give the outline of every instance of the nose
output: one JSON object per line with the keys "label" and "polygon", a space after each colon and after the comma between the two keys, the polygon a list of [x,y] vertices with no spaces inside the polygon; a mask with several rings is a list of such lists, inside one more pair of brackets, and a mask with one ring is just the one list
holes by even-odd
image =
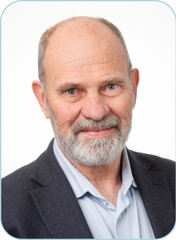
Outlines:
{"label": "nose", "polygon": [[89,119],[95,120],[97,121],[103,119],[104,116],[108,115],[110,111],[109,107],[104,101],[98,93],[92,93],[84,99],[84,104],[81,110],[82,115],[86,118]]}

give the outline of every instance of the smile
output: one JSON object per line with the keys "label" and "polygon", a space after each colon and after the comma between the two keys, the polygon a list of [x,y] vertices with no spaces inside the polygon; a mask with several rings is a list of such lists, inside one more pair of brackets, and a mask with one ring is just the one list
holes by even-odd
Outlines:
{"label": "smile", "polygon": [[107,128],[92,128],[86,129],[81,131],[80,133],[88,136],[97,137],[101,137],[106,135],[110,133],[114,128],[115,127],[111,127]]}

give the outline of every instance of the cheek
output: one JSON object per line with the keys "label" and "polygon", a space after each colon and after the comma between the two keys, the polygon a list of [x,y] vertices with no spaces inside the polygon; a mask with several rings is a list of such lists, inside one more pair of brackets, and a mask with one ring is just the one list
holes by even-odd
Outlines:
{"label": "cheek", "polygon": [[60,98],[57,94],[53,94],[53,89],[48,87],[47,92],[47,99],[48,105],[51,111],[52,117],[60,130],[65,129],[66,131],[70,128],[71,128],[73,124],[77,118],[79,114],[79,106],[75,106],[75,104],[71,103],[65,102],[61,96]]}
{"label": "cheek", "polygon": [[61,103],[63,104],[56,103],[58,104],[55,104],[54,110],[58,126],[62,129],[62,128],[66,129],[71,128],[73,124],[76,120],[78,116],[79,110],[72,105],[66,104]]}
{"label": "cheek", "polygon": [[122,124],[122,125],[126,125],[129,121],[131,119],[132,111],[132,97],[128,96],[130,97],[126,98],[125,97],[117,100],[111,105],[111,111],[118,117],[119,117]]}

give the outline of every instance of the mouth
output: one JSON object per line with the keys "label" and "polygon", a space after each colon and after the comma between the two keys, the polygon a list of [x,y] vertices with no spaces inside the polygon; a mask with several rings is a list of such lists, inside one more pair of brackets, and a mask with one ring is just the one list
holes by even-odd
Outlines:
{"label": "mouth", "polygon": [[114,128],[115,127],[108,127],[104,128],[90,128],[80,131],[80,133],[88,136],[95,137],[101,137],[109,134]]}

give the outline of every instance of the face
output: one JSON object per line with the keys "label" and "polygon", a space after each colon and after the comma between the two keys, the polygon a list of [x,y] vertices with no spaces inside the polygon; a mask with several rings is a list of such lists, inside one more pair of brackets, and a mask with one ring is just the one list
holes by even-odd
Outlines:
{"label": "face", "polygon": [[95,33],[90,34],[85,33],[80,36],[69,38],[62,42],[58,41],[57,33],[52,38],[46,52],[44,64],[47,81],[45,93],[39,102],[47,118],[50,118],[58,145],[66,156],[76,162],[85,165],[98,165],[107,164],[117,158],[123,149],[131,127],[132,110],[135,103],[138,80],[137,70],[133,70],[131,78],[129,76],[126,54],[118,38],[111,33],[109,37],[105,40],[100,36],[95,36]]}

